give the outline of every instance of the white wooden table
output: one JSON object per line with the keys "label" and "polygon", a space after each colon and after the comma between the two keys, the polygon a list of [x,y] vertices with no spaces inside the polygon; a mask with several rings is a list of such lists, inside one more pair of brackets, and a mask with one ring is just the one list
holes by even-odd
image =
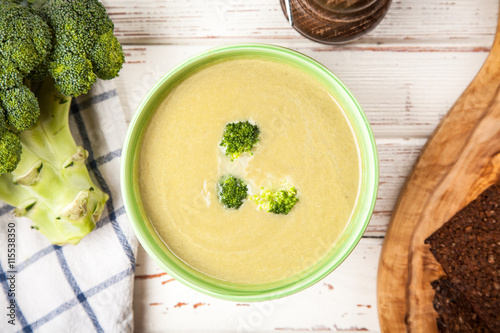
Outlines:
{"label": "white wooden table", "polygon": [[126,54],[126,64],[116,82],[120,97],[129,119],[142,98],[155,81],[179,62],[205,49],[230,43],[251,42],[271,43],[295,49],[321,62],[333,71],[352,91],[363,107],[372,125],[378,145],[380,161],[380,188],[374,215],[364,236],[350,257],[334,272],[311,288],[280,300],[261,303],[241,304],[215,299],[191,290],[164,273],[140,247],[138,254],[134,296],[135,327],[137,332],[196,332],[379,331],[376,297],[376,279],[379,256],[392,209],[405,179],[426,140],[440,120],[479,70],[488,53],[495,32],[499,5],[498,0],[467,1],[421,0],[393,1],[385,20],[373,31],[361,39],[342,46],[327,46],[307,40],[290,27],[283,15],[278,0],[148,0],[104,0]]}

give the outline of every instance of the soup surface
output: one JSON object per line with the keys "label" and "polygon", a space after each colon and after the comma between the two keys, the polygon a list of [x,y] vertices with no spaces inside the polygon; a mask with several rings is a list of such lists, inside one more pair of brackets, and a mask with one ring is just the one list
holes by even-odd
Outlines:
{"label": "soup surface", "polygon": [[[324,86],[309,75],[290,65],[270,60],[255,58],[235,58],[206,66],[186,78],[169,93],[153,115],[144,133],[138,164],[140,193],[146,213],[163,241],[179,258],[192,267],[210,276],[230,282],[255,284],[275,281],[292,276],[311,266],[325,256],[346,226],[357,200],[360,174],[360,165],[356,140],[343,112]],[[218,201],[217,184],[222,177],[229,174],[241,178],[248,184],[249,194],[258,194],[262,186],[277,189],[293,186],[297,189],[299,201],[288,215],[278,215],[257,209],[256,203],[248,200],[237,210],[226,209]],[[253,155],[247,154],[232,162],[219,145],[226,123],[248,120],[260,127],[259,143],[253,150]]]}

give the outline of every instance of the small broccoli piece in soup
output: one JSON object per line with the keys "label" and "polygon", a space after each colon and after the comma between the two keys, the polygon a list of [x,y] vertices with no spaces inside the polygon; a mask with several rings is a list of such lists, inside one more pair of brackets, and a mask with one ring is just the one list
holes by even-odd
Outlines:
{"label": "small broccoli piece in soup", "polygon": [[225,152],[227,156],[230,156],[232,161],[236,159],[243,153],[248,152],[252,154],[251,150],[258,141],[258,137],[260,132],[258,125],[252,125],[249,121],[241,122],[229,123],[226,125],[222,140],[219,146],[225,147]]}
{"label": "small broccoli piece in soup", "polygon": [[268,212],[276,214],[282,214],[287,215],[299,200],[296,196],[297,195],[297,191],[293,185],[291,188],[274,191],[269,188],[262,188],[260,194],[252,196],[251,198],[258,206],[258,210],[264,209]]}
{"label": "small broccoli piece in soup", "polygon": [[243,200],[246,199],[248,190],[247,185],[240,179],[236,178],[233,176],[229,176],[229,178],[220,181],[218,185],[218,190],[219,200],[224,207],[231,209],[237,209],[243,204]]}

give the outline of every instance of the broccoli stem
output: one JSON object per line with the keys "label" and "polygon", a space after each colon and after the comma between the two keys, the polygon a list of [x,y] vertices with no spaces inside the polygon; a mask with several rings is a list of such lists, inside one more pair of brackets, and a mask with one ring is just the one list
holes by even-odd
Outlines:
{"label": "broccoli stem", "polygon": [[87,234],[94,229],[109,196],[101,191],[93,182],[84,163],[88,153],[81,147],[76,145],[69,128],[68,117],[72,98],[58,94],[54,87],[53,81],[48,79],[36,88],[35,93],[38,99],[41,113],[37,124],[32,128],[19,134],[23,148],[20,162],[14,171],[0,176],[0,200],[15,207],[14,214],[18,216],[25,216],[33,220],[33,227],[43,233],[52,243],[60,245],[67,244],[76,244]]}

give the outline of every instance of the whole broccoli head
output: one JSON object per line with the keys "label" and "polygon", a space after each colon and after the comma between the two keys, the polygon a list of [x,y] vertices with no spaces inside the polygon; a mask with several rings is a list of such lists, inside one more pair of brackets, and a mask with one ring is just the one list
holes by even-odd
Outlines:
{"label": "whole broccoli head", "polygon": [[237,209],[243,204],[243,200],[247,197],[248,188],[241,179],[238,179],[233,176],[229,176],[229,178],[220,181],[218,190],[219,200],[226,208]]}
{"label": "whole broccoli head", "polygon": [[258,138],[260,131],[257,125],[252,125],[249,121],[241,122],[229,123],[226,125],[222,140],[220,146],[225,147],[225,152],[227,156],[230,156],[232,161],[238,158],[242,153],[249,151],[252,155],[251,150],[256,143],[258,142]]}
{"label": "whole broccoli head", "polygon": [[23,79],[41,63],[47,59],[51,50],[51,33],[50,29],[43,19],[36,15],[28,8],[10,1],[2,0],[0,4],[0,105],[5,112],[3,126],[20,131],[26,130],[35,124],[39,116],[40,110],[35,96],[28,87],[23,84]]}
{"label": "whole broccoli head", "polygon": [[297,191],[293,186],[288,189],[284,189],[276,191],[271,190],[270,188],[262,188],[260,195],[254,195],[251,199],[258,205],[258,209],[264,209],[269,212],[276,214],[282,214],[287,215],[295,205],[298,201],[298,197],[296,199]]}
{"label": "whole broccoli head", "polygon": [[[77,145],[70,131],[68,119],[71,98],[66,96],[77,96],[88,91],[97,78],[110,79],[116,76],[123,63],[123,52],[117,40],[113,35],[113,26],[102,5],[96,0],[0,0],[0,199],[15,208],[14,215],[29,217],[33,222],[33,227],[45,235],[55,244],[76,244],[94,228],[104,209],[108,195],[99,189],[91,178],[85,164],[85,159],[88,155],[84,148]],[[31,81],[42,81],[35,84]]]}
{"label": "whole broccoli head", "polygon": [[[124,61],[124,54],[118,40],[113,34],[114,26],[103,5],[98,0],[34,0],[32,7],[48,24],[54,32],[54,49],[46,65],[55,82],[56,89],[62,94],[68,96],[76,96],[86,93],[96,81],[97,77],[104,79],[111,79],[117,76]],[[38,71],[44,72],[43,68]]]}

